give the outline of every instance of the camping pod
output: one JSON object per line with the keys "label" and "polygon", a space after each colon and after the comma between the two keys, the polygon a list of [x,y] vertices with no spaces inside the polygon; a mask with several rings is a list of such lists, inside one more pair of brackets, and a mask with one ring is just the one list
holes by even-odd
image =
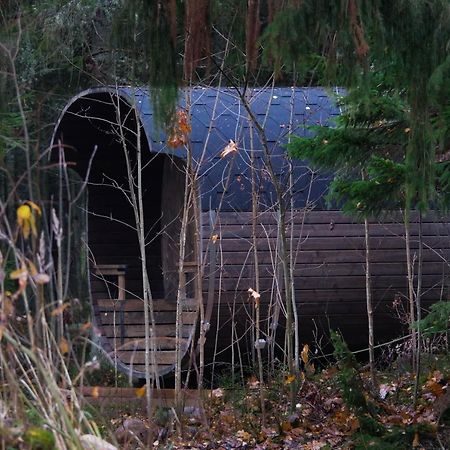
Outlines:
{"label": "camping pod", "polygon": [[[104,87],[86,90],[70,100],[57,121],[52,142],[53,153],[77,172],[87,193],[87,252],[89,256],[90,292],[93,314],[103,350],[118,367],[136,377],[144,377],[147,327],[148,364],[153,373],[161,376],[173,371],[177,350],[191,362],[197,355],[199,341],[205,345],[206,364],[223,362],[247,364],[258,344],[269,359],[276,357],[283,346],[286,317],[286,298],[291,298],[292,314],[297,317],[298,328],[293,331],[298,345],[326,345],[330,329],[339,329],[353,349],[367,348],[367,329],[364,225],[336,210],[327,210],[325,199],[330,175],[314,172],[305,161],[289,160],[284,146],[291,133],[309,137],[313,125],[331,125],[340,112],[332,92],[317,88],[292,88],[254,89],[243,92],[228,88],[198,88],[182,91],[173,123],[161,128],[148,91],[130,87]],[[404,227],[399,214],[391,214],[382,222],[374,220],[370,227],[371,273],[376,342],[381,342],[400,333],[402,304],[406,309],[407,277]],[[424,307],[448,294],[449,223],[434,216],[423,220],[424,259],[422,288]],[[413,220],[411,227],[413,255],[418,247],[418,224]],[[259,317],[260,340],[255,343],[255,319]],[[151,306],[144,315],[144,297]]]}

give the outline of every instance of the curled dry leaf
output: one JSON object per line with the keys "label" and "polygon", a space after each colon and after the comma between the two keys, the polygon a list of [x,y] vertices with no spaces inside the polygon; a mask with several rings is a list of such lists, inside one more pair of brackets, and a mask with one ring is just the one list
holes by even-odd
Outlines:
{"label": "curled dry leaf", "polygon": [[230,139],[229,143],[227,144],[220,154],[220,157],[223,158],[232,153],[236,153],[238,150],[237,144],[232,140]]}
{"label": "curled dry leaf", "polygon": [[309,360],[309,345],[307,344],[305,344],[301,352],[301,358],[304,364],[308,364]]}
{"label": "curled dry leaf", "polygon": [[169,128],[168,133],[167,145],[172,148],[176,148],[183,145],[186,145],[188,141],[188,135],[191,131],[191,127],[189,121],[187,113],[183,110],[178,110],[175,115],[173,119],[172,123]]}
{"label": "curled dry leaf", "polygon": [[285,385],[289,385],[294,382],[296,378],[294,374],[288,374],[285,376],[284,383]]}
{"label": "curled dry leaf", "polygon": [[254,300],[255,306],[255,308],[258,308],[260,303],[260,297],[261,297],[259,293],[253,289],[251,288],[249,288],[248,291],[251,296]]}
{"label": "curled dry leaf", "polygon": [[59,344],[59,348],[62,354],[65,355],[69,353],[70,349],[70,347],[68,342],[64,337],[60,340]]}
{"label": "curled dry leaf", "polygon": [[146,392],[146,385],[145,385],[141,387],[136,389],[135,392],[136,397],[141,398],[145,396]]}

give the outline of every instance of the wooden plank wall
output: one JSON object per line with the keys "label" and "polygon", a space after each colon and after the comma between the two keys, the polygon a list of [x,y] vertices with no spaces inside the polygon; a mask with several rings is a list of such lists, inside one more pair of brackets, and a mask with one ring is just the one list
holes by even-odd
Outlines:
{"label": "wooden plank wall", "polygon": [[[367,344],[367,325],[364,263],[365,259],[364,226],[336,211],[313,211],[308,213],[298,212],[294,215],[292,241],[294,252],[295,297],[300,318],[300,335],[303,343],[313,344],[315,332],[326,336],[330,328],[340,329],[353,348],[365,348]],[[248,333],[252,312],[252,306],[247,290],[255,287],[255,267],[253,263],[251,228],[251,213],[241,212],[218,212],[215,228],[210,225],[210,213],[204,212],[202,217],[203,229],[203,258],[208,265],[208,248],[214,244],[217,258],[214,279],[215,290],[211,334],[217,329],[219,334],[219,348],[225,349],[229,346],[232,312],[235,311],[235,321],[241,333]],[[376,342],[382,342],[398,334],[402,327],[393,307],[394,300],[402,299],[406,308],[407,274],[405,251],[404,228],[402,222],[394,220],[390,222],[372,223],[370,227],[372,255],[372,276],[375,318]],[[426,218],[423,223],[424,244],[423,289],[424,307],[448,293],[450,252],[449,223],[437,218]],[[280,280],[280,262],[277,252],[277,219],[274,213],[260,213],[257,228],[261,307],[266,314],[277,295],[277,276]],[[418,223],[411,224],[413,248],[417,249]],[[204,299],[208,296],[208,279],[204,279]],[[208,340],[210,347],[214,341],[210,334]],[[214,243],[211,239],[212,234],[218,236]],[[287,228],[290,237],[291,222]],[[249,339],[242,337],[244,345]],[[325,336],[321,344],[328,342]],[[205,268],[205,275],[211,269]],[[267,319],[262,326],[267,326]]]}

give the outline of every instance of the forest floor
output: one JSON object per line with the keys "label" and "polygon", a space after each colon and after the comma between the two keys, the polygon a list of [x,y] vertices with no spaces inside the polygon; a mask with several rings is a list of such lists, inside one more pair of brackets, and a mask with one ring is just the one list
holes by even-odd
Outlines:
{"label": "forest floor", "polygon": [[[415,377],[405,364],[397,362],[387,369],[377,372],[376,386],[372,384],[369,372],[355,365],[332,366],[317,372],[309,361],[298,378],[281,373],[263,387],[254,376],[250,376],[242,383],[232,382],[231,377],[224,377],[219,387],[204,394],[199,406],[188,405],[182,414],[176,414],[175,408],[158,406],[152,420],[148,419],[141,408],[130,410],[130,403],[120,401],[116,406],[102,411],[105,435],[113,436],[118,448],[205,449],[303,449],[307,450],[330,449],[446,449],[450,448],[450,360],[447,355],[425,357],[424,366],[419,381],[418,397],[414,406],[414,393]],[[142,397],[146,388],[136,389],[136,397]],[[261,398],[264,398],[264,418],[262,413]]]}

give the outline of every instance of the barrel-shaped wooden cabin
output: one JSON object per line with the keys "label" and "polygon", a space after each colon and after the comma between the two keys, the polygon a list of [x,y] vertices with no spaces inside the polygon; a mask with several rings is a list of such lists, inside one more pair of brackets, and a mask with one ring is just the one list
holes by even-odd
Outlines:
{"label": "barrel-shaped wooden cabin", "polygon": [[[255,307],[261,310],[261,335],[269,353],[283,335],[285,304],[284,270],[288,267],[298,317],[300,342],[311,344],[322,339],[330,329],[340,329],[353,348],[366,348],[367,338],[364,226],[337,211],[326,210],[323,197],[328,185],[328,177],[312,171],[305,161],[290,161],[283,146],[291,134],[308,135],[310,125],[330,125],[339,111],[328,92],[318,88],[284,88],[248,90],[244,97],[232,89],[197,88],[182,92],[179,110],[186,114],[190,127],[171,131],[179,136],[167,136],[155,126],[152,102],[146,89],[103,87],[85,91],[73,98],[64,109],[55,128],[52,148],[63,150],[65,159],[88,185],[88,252],[90,260],[90,288],[93,313],[103,348],[118,367],[140,378],[144,373],[144,326],[141,254],[129,186],[130,175],[136,188],[138,177],[137,150],[142,152],[141,164],[146,264],[154,308],[152,369],[160,375],[171,372],[175,361],[175,315],[177,294],[182,301],[181,351],[185,353],[198,336],[200,301],[203,306],[207,362],[230,361],[230,355],[252,354]],[[393,303],[401,304],[408,289],[404,231],[401,221],[393,215],[391,220],[371,225],[372,282],[376,337],[378,342],[396,335],[401,327]],[[423,296],[424,306],[447,295],[450,246],[448,223],[435,217],[426,219],[423,225],[424,243]],[[288,261],[282,262],[281,227],[287,237]],[[280,224],[280,203],[288,207],[284,223]],[[184,205],[188,205],[185,233],[181,232]],[[413,247],[417,248],[417,224],[412,224]],[[180,235],[184,237],[184,258],[180,259]],[[249,289],[258,290],[260,297],[249,295]]]}

